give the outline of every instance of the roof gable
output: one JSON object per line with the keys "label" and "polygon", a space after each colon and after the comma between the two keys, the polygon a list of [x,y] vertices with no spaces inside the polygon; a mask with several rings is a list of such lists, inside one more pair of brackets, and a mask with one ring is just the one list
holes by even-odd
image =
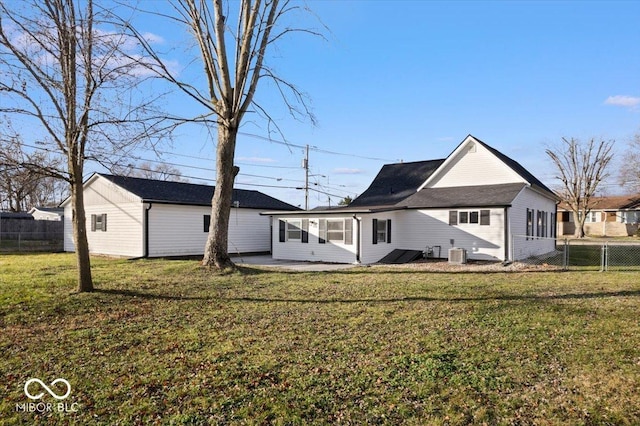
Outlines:
{"label": "roof gable", "polygon": [[384,165],[371,184],[363,193],[349,204],[349,207],[376,206],[393,205],[416,193],[419,187],[445,160],[442,159],[438,160],[432,160],[415,162],[388,164]]}
{"label": "roof gable", "polygon": [[512,183],[526,183],[554,197],[553,192],[521,165],[517,162],[473,136],[469,134],[448,157],[438,170],[431,174],[427,180],[418,189],[433,187],[447,187],[481,185],[490,185]]}
{"label": "roof gable", "polygon": [[[104,174],[96,174],[135,195],[145,202],[154,202],[170,204],[195,205],[210,206],[215,188],[214,186],[139,178]],[[232,202],[238,202],[238,207],[242,208],[284,210],[298,210],[298,208],[260,192],[252,190],[234,189]],[[93,176],[86,183],[91,183]]]}

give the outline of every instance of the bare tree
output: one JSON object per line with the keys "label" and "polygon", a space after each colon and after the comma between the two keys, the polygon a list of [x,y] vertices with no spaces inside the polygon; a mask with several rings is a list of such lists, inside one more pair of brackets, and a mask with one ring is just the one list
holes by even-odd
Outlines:
{"label": "bare tree", "polygon": [[118,164],[111,168],[111,171],[118,175],[132,177],[138,177],[148,179],[178,182],[188,182],[188,179],[183,177],[182,172],[176,166],[159,161],[153,164],[149,161],[145,161],[138,164],[129,164],[125,166],[120,164]]}
{"label": "bare tree", "polygon": [[620,167],[620,184],[631,189],[633,191],[640,193],[640,133],[637,133],[629,143],[627,148],[624,153],[624,159]]}
{"label": "bare tree", "polygon": [[569,139],[562,138],[562,144],[554,149],[546,149],[547,154],[555,165],[558,173],[557,177],[562,183],[562,189],[559,195],[572,211],[576,227],[574,237],[581,238],[585,237],[584,226],[587,215],[593,207],[592,199],[601,182],[608,176],[607,168],[613,157],[612,150],[615,141],[610,141],[591,139],[587,144],[573,138]]}
{"label": "bare tree", "polygon": [[[211,222],[202,265],[219,269],[235,267],[227,252],[229,219],[234,181],[240,169],[234,163],[237,134],[246,113],[250,111],[260,114],[279,132],[279,128],[266,109],[260,106],[255,97],[257,89],[264,78],[272,82],[289,112],[297,118],[310,118],[313,124],[316,122],[305,100],[305,95],[292,84],[277,75],[265,62],[267,51],[271,49],[277,41],[294,32],[302,32],[322,36],[320,32],[286,26],[285,18],[301,8],[301,4],[286,0],[242,0],[238,2],[229,2],[222,0],[174,0],[172,3],[177,14],[175,18],[179,23],[187,27],[199,48],[204,72],[203,84],[181,81],[165,68],[164,76],[205,109],[205,113],[194,121],[213,116],[217,127],[216,168],[216,183],[212,203]],[[237,21],[228,18],[230,9],[237,7]],[[148,53],[153,54],[151,47]]]}
{"label": "bare tree", "polygon": [[29,163],[38,164],[41,169],[52,168],[57,168],[61,165],[59,160],[51,157],[45,152],[35,152],[27,155],[22,148],[19,140],[13,139],[8,141],[0,140],[0,207],[16,212],[28,211],[30,207],[38,206],[53,205],[60,202],[62,193],[60,186],[61,182],[57,179],[33,169],[22,167],[21,164]]}
{"label": "bare tree", "polygon": [[92,0],[30,0],[17,2],[0,2],[0,92],[2,96],[0,111],[15,118],[23,133],[39,131],[37,138],[48,152],[57,153],[63,160],[62,168],[44,168],[30,160],[19,165],[68,181],[72,213],[73,233],[78,269],[78,292],[93,290],[84,206],[83,175],[88,146],[108,149],[125,142],[131,144],[150,137],[164,120],[151,109],[159,95],[143,99],[131,91],[151,77],[148,66],[140,64],[141,58],[124,49],[133,48],[125,35],[112,30],[108,23],[113,20],[113,12],[105,7],[95,7]]}

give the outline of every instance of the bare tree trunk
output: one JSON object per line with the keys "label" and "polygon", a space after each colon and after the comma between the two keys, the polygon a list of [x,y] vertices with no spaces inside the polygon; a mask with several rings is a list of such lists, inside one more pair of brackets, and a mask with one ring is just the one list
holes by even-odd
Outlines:
{"label": "bare tree trunk", "polygon": [[219,123],[218,128],[218,140],[216,160],[216,173],[217,177],[214,194],[212,200],[212,207],[209,234],[202,263],[205,266],[220,269],[232,268],[235,266],[228,255],[228,232],[230,212],[233,194],[234,181],[239,171],[238,167],[233,165],[238,127],[228,127]]}
{"label": "bare tree trunk", "polygon": [[587,217],[580,217],[579,213],[575,211],[572,211],[575,225],[574,236],[576,238],[584,238],[585,236],[584,225],[586,218]]}
{"label": "bare tree trunk", "polygon": [[86,218],[84,206],[84,189],[82,179],[82,173],[78,171],[74,166],[73,171],[71,190],[72,222],[73,224],[73,238],[75,247],[78,272],[78,292],[90,292],[94,290],[91,270],[88,241],[86,227]]}

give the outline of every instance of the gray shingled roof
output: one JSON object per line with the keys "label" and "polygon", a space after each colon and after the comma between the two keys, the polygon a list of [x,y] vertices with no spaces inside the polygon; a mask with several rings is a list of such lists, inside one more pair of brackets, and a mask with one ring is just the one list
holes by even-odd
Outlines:
{"label": "gray shingled roof", "polygon": [[[504,206],[509,205],[525,184],[521,183],[500,185],[458,187],[424,189],[417,194],[416,191],[436,170],[446,159],[390,164],[384,165],[368,189],[352,202],[348,207],[393,206],[408,208],[414,207],[435,208],[439,207],[490,206]],[[516,161],[510,158],[478,139],[472,136],[476,141],[487,149],[530,184],[535,187],[556,197],[551,190]]]}
{"label": "gray shingled roof", "polygon": [[398,207],[415,208],[451,208],[474,207],[503,207],[510,206],[512,202],[520,192],[528,184],[524,183],[511,183],[509,184],[455,187],[439,188],[425,188],[397,204]]}
{"label": "gray shingled roof", "polygon": [[354,207],[393,205],[416,193],[417,190],[426,180],[445,160],[440,158],[439,160],[433,160],[414,162],[390,164],[384,165],[369,187],[358,197],[349,204],[349,208]]}
{"label": "gray shingled roof", "polygon": [[[188,183],[155,180],[140,178],[120,176],[98,173],[103,177],[141,198],[146,202],[154,202],[172,204],[191,205],[210,206],[215,187],[213,186]],[[232,202],[238,202],[241,208],[272,210],[300,210],[299,208],[255,190],[234,189]]]}

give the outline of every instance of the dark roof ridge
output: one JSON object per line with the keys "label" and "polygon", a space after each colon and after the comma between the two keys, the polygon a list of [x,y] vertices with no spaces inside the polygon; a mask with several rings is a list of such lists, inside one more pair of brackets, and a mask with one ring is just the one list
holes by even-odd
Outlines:
{"label": "dark roof ridge", "polygon": [[481,140],[473,135],[469,134],[465,140],[469,137],[473,138],[476,141],[491,152],[519,175],[527,181],[533,186],[536,186],[543,190],[555,195],[555,193],[519,163]]}
{"label": "dark roof ridge", "polygon": [[[201,184],[122,176],[103,173],[96,173],[91,176],[97,175],[106,179],[139,197],[144,201],[170,204],[210,206],[216,186]],[[238,201],[240,207],[257,209],[274,210],[299,210],[299,208],[256,190],[237,189],[233,188],[233,201]]]}

